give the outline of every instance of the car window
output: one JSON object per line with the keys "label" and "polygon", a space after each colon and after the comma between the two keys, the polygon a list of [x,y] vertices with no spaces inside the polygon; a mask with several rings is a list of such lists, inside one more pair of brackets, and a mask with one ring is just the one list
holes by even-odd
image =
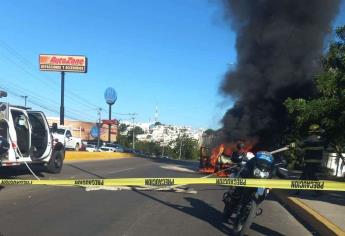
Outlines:
{"label": "car window", "polygon": [[29,123],[27,118],[24,114],[24,113],[20,111],[12,110],[11,112],[14,124],[17,127],[22,127],[26,129],[29,129]]}
{"label": "car window", "polygon": [[56,132],[58,134],[64,135],[65,131],[65,129],[57,129]]}
{"label": "car window", "polygon": [[72,137],[72,135],[70,131],[68,129],[66,132],[66,137]]}

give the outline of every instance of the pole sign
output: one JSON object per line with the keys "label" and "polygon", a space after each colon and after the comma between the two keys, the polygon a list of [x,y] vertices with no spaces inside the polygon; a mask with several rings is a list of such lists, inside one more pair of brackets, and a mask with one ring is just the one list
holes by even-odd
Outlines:
{"label": "pole sign", "polygon": [[117,120],[102,120],[102,124],[107,125],[116,125],[117,124]]}
{"label": "pole sign", "polygon": [[90,133],[93,138],[97,138],[99,133],[99,128],[95,126],[93,126],[90,131]]}
{"label": "pole sign", "polygon": [[107,104],[112,105],[116,102],[117,98],[117,94],[115,90],[116,89],[111,88],[113,87],[109,87],[105,90],[104,97],[105,99]]}
{"label": "pole sign", "polygon": [[43,71],[52,71],[65,72],[69,72],[86,73],[87,71],[87,58],[84,56],[63,55],[45,54],[40,54],[39,57],[39,62],[40,70]]}

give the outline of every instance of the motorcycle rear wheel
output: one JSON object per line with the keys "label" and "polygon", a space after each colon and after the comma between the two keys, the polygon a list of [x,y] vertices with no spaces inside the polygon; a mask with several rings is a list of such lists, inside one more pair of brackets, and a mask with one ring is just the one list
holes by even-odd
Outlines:
{"label": "motorcycle rear wheel", "polygon": [[249,231],[251,225],[256,215],[257,207],[257,205],[255,201],[253,199],[251,202],[250,201],[251,207],[247,216],[244,223],[243,224],[241,219],[234,225],[233,234],[237,236],[241,236],[246,235]]}

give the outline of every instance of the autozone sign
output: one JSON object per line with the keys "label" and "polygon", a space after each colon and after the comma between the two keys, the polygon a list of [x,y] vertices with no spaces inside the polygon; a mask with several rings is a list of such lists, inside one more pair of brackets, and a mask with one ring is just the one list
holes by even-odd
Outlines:
{"label": "autozone sign", "polygon": [[62,55],[39,54],[39,60],[40,70],[43,71],[58,71],[86,73],[87,71],[87,58],[84,56]]}

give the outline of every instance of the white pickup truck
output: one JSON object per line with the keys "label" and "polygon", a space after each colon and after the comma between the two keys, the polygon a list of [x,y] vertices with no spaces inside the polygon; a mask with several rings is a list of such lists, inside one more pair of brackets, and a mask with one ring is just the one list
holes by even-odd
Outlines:
{"label": "white pickup truck", "polygon": [[53,134],[53,138],[62,143],[66,149],[72,149],[78,151],[81,147],[82,143],[82,139],[77,137],[73,137],[72,134],[71,129],[67,127],[62,127],[62,126],[55,129],[52,134]]}
{"label": "white pickup truck", "polygon": [[[61,142],[54,142],[47,120],[43,112],[37,111],[33,111],[24,107],[11,105],[7,103],[0,102],[0,166],[11,166],[27,164],[31,164],[44,165],[49,172],[54,173],[59,173],[63,165],[65,150]],[[6,96],[6,92],[0,91],[0,97]]]}

